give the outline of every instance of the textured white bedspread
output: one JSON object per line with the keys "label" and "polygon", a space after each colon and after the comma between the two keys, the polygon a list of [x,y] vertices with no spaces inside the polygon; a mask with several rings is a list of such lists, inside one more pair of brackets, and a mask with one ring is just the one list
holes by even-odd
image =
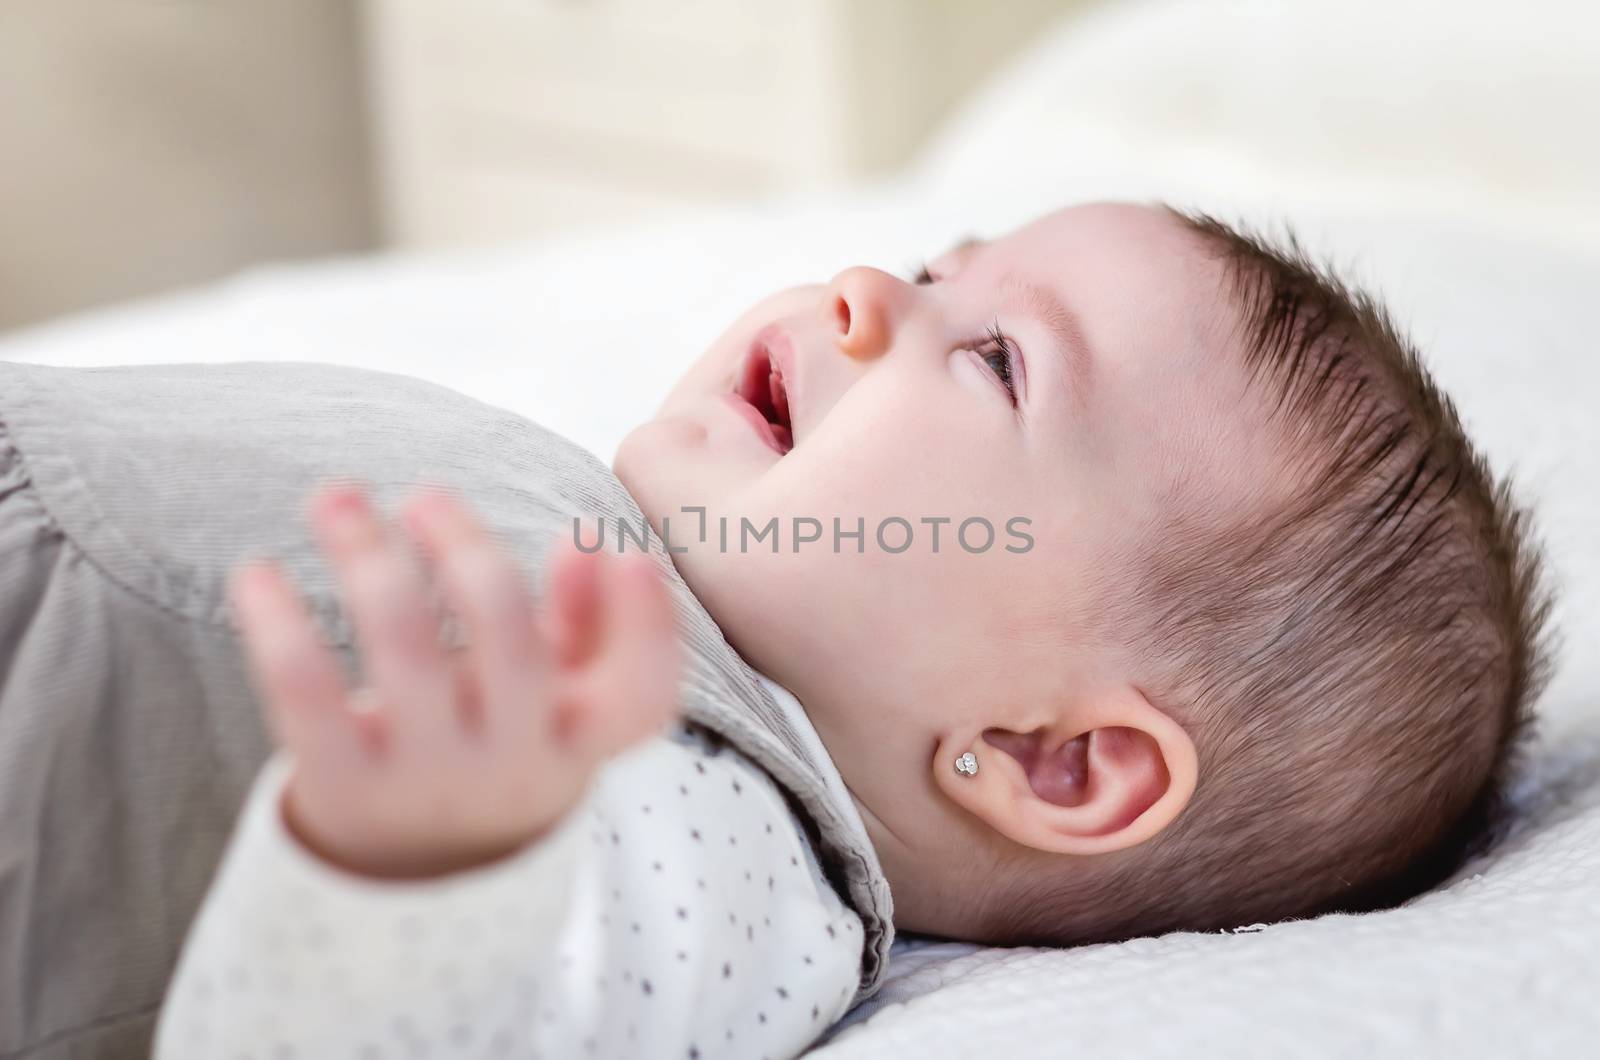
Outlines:
{"label": "textured white bedspread", "polygon": [[893,981],[815,1056],[830,1058],[939,1055],[944,1043],[980,1043],[988,1055],[1054,1057],[1090,1050],[1099,1056],[1155,1057],[1236,1056],[1460,1056],[1509,1057],[1594,1056],[1600,1025],[1595,999],[1600,992],[1600,896],[1600,731],[1589,733],[1544,756],[1519,795],[1526,817],[1502,850],[1443,890],[1383,914],[1326,917],[1219,934],[1188,933],[1068,951],[978,948],[947,943],[912,943],[895,964]]}

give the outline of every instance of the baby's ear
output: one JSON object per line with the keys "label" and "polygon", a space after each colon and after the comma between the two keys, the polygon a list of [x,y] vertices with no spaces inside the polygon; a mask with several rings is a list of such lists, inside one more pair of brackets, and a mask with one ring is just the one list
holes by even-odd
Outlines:
{"label": "baby's ear", "polygon": [[1064,705],[1043,723],[1023,730],[998,726],[941,740],[933,764],[936,784],[953,801],[1011,840],[1043,851],[1072,854],[1104,853],[1134,846],[1163,830],[1189,801],[1197,780],[1197,754],[1187,731],[1133,687],[1103,691],[1087,701]]}

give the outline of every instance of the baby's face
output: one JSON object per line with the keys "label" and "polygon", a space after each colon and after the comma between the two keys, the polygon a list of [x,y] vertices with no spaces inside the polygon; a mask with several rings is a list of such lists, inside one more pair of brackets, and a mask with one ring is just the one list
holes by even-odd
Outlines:
{"label": "baby's face", "polygon": [[868,267],[847,268],[828,283],[785,289],[754,306],[711,346],[668,396],[655,419],[632,432],[617,453],[615,469],[659,531],[666,520],[678,568],[741,655],[799,696],[861,805],[906,843],[934,825],[914,810],[929,786],[931,750],[962,729],[981,731],[996,706],[1053,702],[1070,690],[1136,680],[1136,661],[1119,659],[1084,633],[1096,608],[1122,588],[1122,563],[1162,512],[1178,504],[1250,504],[1265,470],[1243,458],[1261,421],[1244,398],[1244,372],[1227,352],[1221,266],[1166,211],[1137,205],[1092,205],[1061,210],[1000,238],[959,247],[931,260],[920,284]]}

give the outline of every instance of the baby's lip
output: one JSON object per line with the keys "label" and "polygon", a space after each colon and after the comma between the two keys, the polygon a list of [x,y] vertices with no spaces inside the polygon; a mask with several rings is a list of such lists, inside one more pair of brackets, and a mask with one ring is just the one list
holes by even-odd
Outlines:
{"label": "baby's lip", "polygon": [[733,407],[736,412],[748,422],[762,440],[780,456],[785,455],[786,450],[775,434],[773,427],[766,419],[764,415],[736,392],[724,394],[724,399]]}
{"label": "baby's lip", "polygon": [[785,330],[775,322],[762,327],[753,337],[736,373],[732,394],[762,420],[763,434],[772,436],[772,443],[781,454],[790,450],[798,440],[795,431],[799,410],[795,368],[796,360],[794,346]]}

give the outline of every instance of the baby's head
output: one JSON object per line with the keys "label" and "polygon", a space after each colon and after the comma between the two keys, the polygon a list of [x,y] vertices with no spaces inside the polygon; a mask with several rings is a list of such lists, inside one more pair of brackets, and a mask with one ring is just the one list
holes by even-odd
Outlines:
{"label": "baby's head", "polygon": [[[1377,305],[1288,250],[1158,206],[1092,205],[1057,211],[1003,237],[955,247],[908,281],[862,266],[761,301],[720,338],[618,452],[615,470],[674,549],[676,565],[739,652],[802,701],[855,798],[886,871],[901,928],[983,941],[1069,943],[1390,904],[1440,881],[1488,834],[1511,753],[1542,671],[1539,633],[1547,610],[1522,516],[1466,440],[1455,415]],[[954,768],[970,750],[977,773]]]}

